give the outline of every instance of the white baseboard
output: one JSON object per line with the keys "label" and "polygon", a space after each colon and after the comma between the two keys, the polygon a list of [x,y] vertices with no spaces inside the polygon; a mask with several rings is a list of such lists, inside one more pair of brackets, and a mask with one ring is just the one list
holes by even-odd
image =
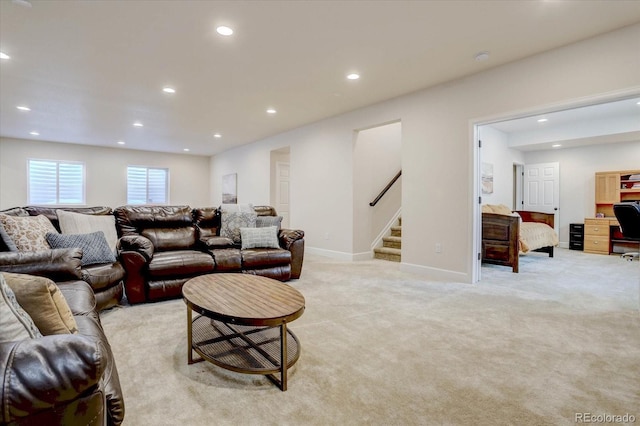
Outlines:
{"label": "white baseboard", "polygon": [[352,254],[352,260],[357,261],[363,261],[370,260],[374,258],[374,254],[371,250],[367,252],[357,253]]}
{"label": "white baseboard", "polygon": [[353,260],[353,254],[344,252],[329,250],[320,248],[310,247],[305,247],[305,252],[309,253],[323,256],[338,260],[350,261]]}

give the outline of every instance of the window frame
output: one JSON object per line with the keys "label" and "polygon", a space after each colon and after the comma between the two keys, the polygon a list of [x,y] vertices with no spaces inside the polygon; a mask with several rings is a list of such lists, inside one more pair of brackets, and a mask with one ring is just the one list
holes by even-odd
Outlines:
{"label": "window frame", "polygon": [[[61,206],[86,206],[86,163],[82,161],[61,160],[37,158],[27,158],[27,204],[31,205],[50,206],[58,207]],[[54,163],[56,168],[55,194],[56,192],[55,203],[45,203],[32,200],[32,188],[31,186],[33,177],[31,172],[32,166],[32,162],[43,162]],[[64,203],[60,202],[60,165],[79,165],[82,167],[81,180],[81,201],[77,203]]]}
{"label": "window frame", "polygon": [[[136,205],[140,206],[147,205],[170,205],[170,169],[167,167],[148,166],[128,164],[126,171],[126,199],[128,205]],[[131,168],[144,169],[146,174],[145,197],[145,203],[137,203],[131,202],[129,192],[129,172]],[[164,192],[165,202],[157,202],[149,201],[149,170],[162,171],[165,173]]]}

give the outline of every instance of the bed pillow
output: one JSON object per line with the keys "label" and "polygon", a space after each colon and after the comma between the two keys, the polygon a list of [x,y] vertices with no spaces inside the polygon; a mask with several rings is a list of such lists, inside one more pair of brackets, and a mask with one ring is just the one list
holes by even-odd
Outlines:
{"label": "bed pillow", "polygon": [[277,226],[269,226],[271,227],[251,228],[240,228],[242,249],[259,248],[280,248],[277,235]]}
{"label": "bed pillow", "polygon": [[221,223],[220,236],[230,238],[236,243],[240,243],[241,239],[240,228],[255,228],[257,215],[255,212],[250,213],[238,212],[229,212],[223,210],[221,216]]}
{"label": "bed pillow", "polygon": [[102,231],[111,250],[115,253],[118,239],[115,222],[115,216],[111,215],[94,215],[72,212],[61,210],[57,210],[57,215],[62,234],[86,234],[98,231]]}
{"label": "bed pillow", "polygon": [[48,250],[51,248],[47,242],[46,237],[46,233],[57,233],[56,229],[48,218],[43,215],[22,217],[20,216],[12,216],[0,214],[0,223],[11,240],[15,245],[18,252],[32,252]]}
{"label": "bed pillow", "polygon": [[46,234],[46,239],[52,248],[82,248],[83,254],[80,265],[84,266],[95,264],[115,263],[116,259],[113,252],[109,246],[102,231],[98,231],[88,234],[73,234],[69,235],[54,233],[50,233]]}
{"label": "bed pillow", "polygon": [[4,342],[15,341],[31,338],[35,338],[42,337],[42,335],[27,312],[19,304],[12,289],[7,285],[4,275],[0,273],[0,343]]}
{"label": "bed pillow", "polygon": [[281,223],[284,217],[280,216],[258,216],[256,219],[256,227],[260,228],[265,227],[276,226],[278,232],[281,228]]}
{"label": "bed pillow", "polygon": [[6,273],[6,284],[12,289],[19,304],[30,316],[35,324],[43,335],[64,334],[74,334],[78,332],[76,321],[64,297],[55,283],[47,278],[36,276],[20,274]]}

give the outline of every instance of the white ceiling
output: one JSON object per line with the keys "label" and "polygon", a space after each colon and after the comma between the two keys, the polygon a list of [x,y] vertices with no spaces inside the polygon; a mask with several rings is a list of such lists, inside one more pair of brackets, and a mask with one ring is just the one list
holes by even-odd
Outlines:
{"label": "white ceiling", "polygon": [[[118,139],[126,142],[125,148],[181,153],[188,147],[191,154],[210,155],[331,116],[477,72],[628,25],[640,22],[640,1],[150,1],[110,1],[32,0],[29,8],[15,1],[0,0],[0,50],[12,58],[0,60],[0,136],[116,147]],[[236,33],[227,39],[214,32],[217,25],[231,26]],[[489,51],[490,59],[480,63],[473,58],[480,51]],[[360,72],[360,80],[350,81],[345,78],[349,72]],[[160,90],[169,84],[178,92],[169,96]],[[29,105],[31,112],[17,111],[17,105]],[[266,114],[267,107],[278,109],[275,115]],[[132,127],[135,121],[143,122],[144,128]],[[221,139],[212,138],[215,131],[223,134]]]}

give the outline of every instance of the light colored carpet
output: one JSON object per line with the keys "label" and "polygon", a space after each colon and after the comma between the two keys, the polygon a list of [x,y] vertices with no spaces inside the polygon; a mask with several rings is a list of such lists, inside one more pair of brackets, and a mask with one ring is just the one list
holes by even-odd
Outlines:
{"label": "light colored carpet", "polygon": [[306,313],[290,325],[302,344],[300,360],[289,372],[288,391],[282,392],[263,376],[233,373],[204,362],[187,366],[186,305],[180,300],[116,308],[102,313],[102,320],[115,355],[126,402],[125,425],[438,425],[574,424],[576,413],[623,415],[629,413],[640,423],[640,263],[557,248],[555,259],[538,253],[522,257],[519,275],[502,266],[482,267],[482,281],[477,285],[435,282],[399,270],[399,264],[383,261],[343,262],[307,255],[301,279],[289,282],[306,297]]}

